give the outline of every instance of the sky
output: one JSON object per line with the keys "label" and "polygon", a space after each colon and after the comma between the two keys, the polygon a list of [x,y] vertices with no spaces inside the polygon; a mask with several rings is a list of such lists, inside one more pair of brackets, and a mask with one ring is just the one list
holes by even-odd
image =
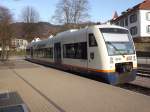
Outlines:
{"label": "sky", "polygon": [[[113,15],[114,12],[117,11],[119,15],[122,11],[128,10],[126,9],[131,8],[137,4],[145,0],[88,0],[89,2],[90,9],[89,10],[90,17],[90,21],[97,22],[106,22],[106,21],[111,19]],[[21,12],[25,6],[31,6],[35,8],[39,13],[40,17],[40,21],[52,22],[51,19],[51,18],[54,14],[56,7],[56,5],[59,0],[0,0],[0,6],[4,6],[10,9],[15,21],[21,21]]]}

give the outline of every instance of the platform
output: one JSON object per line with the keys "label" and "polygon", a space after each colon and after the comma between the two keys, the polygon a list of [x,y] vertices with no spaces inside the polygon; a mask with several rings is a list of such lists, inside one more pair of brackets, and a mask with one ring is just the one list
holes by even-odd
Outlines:
{"label": "platform", "polygon": [[100,82],[92,80],[82,77],[69,73],[54,69],[34,64],[21,59],[16,61],[14,60],[7,64],[0,64],[0,91],[4,91],[15,92],[20,95],[23,101],[31,112],[101,112],[149,112],[150,108],[150,96],[142,95],[144,94],[136,93],[131,91],[116,87]]}

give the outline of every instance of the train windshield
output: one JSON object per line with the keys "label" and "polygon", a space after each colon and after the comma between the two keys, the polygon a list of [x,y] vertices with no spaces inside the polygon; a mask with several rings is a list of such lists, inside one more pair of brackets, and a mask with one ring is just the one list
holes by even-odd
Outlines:
{"label": "train windshield", "polygon": [[100,28],[100,32],[101,31],[103,36],[106,43],[107,48],[109,56],[110,55],[122,55],[129,54],[133,54],[135,53],[133,45],[130,34],[129,34],[128,30],[116,28]]}

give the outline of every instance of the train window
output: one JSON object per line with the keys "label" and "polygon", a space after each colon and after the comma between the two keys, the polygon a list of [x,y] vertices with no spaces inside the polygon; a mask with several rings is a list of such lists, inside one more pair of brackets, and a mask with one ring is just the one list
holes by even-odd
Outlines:
{"label": "train window", "polygon": [[48,54],[49,52],[48,56],[49,58],[53,58],[53,48],[49,48],[49,50]]}
{"label": "train window", "polygon": [[65,58],[80,59],[87,59],[87,42],[82,42],[78,43],[68,44],[63,45],[63,57]]}
{"label": "train window", "polygon": [[41,52],[40,57],[43,58],[44,56],[44,50],[45,49],[41,48]]}
{"label": "train window", "polygon": [[33,57],[33,48],[31,48],[31,57]]}
{"label": "train window", "polygon": [[76,49],[76,58],[79,59],[87,59],[87,42],[80,42],[82,43],[78,43],[78,47],[77,48],[79,49]]}
{"label": "train window", "polygon": [[121,34],[128,34],[128,30],[116,28],[100,28],[100,31],[103,33],[108,33]]}
{"label": "train window", "polygon": [[41,58],[44,57],[45,57],[45,52],[44,54],[45,49],[40,48],[36,50],[37,57]]}
{"label": "train window", "polygon": [[53,58],[53,48],[44,48],[42,51],[45,58]]}
{"label": "train window", "polygon": [[74,44],[65,44],[64,47],[64,51],[63,49],[64,53],[62,54],[64,54],[64,58],[75,58],[74,55],[75,57],[75,53]]}
{"label": "train window", "polygon": [[48,52],[47,48],[43,48],[42,51],[43,54],[42,57],[47,58]]}
{"label": "train window", "polygon": [[50,58],[53,58],[53,48],[50,48]]}
{"label": "train window", "polygon": [[38,57],[38,49],[35,49],[35,53],[34,51],[35,57]]}
{"label": "train window", "polygon": [[89,47],[93,47],[97,46],[97,44],[94,34],[90,33],[92,34],[89,34]]}

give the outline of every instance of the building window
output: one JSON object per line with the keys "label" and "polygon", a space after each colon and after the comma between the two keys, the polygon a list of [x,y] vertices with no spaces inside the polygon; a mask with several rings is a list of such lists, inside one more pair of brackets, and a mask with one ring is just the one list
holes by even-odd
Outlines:
{"label": "building window", "polygon": [[93,47],[97,46],[97,44],[94,34],[90,33],[92,34],[89,34],[89,47]]}
{"label": "building window", "polygon": [[120,22],[120,26],[124,27],[124,20],[121,20]]}
{"label": "building window", "polygon": [[79,42],[81,43],[77,43],[67,44],[63,45],[63,56],[64,58],[79,59],[87,59],[87,42]]}
{"label": "building window", "polygon": [[147,28],[147,32],[150,33],[150,25],[148,25]]}
{"label": "building window", "polygon": [[133,27],[131,27],[130,30],[131,35],[136,35],[138,31],[137,27],[135,26]]}
{"label": "building window", "polygon": [[150,12],[147,12],[146,15],[147,20],[150,21]]}
{"label": "building window", "polygon": [[119,22],[117,22],[116,25],[119,25]]}
{"label": "building window", "polygon": [[137,14],[132,14],[130,17],[130,23],[133,23],[137,21]]}
{"label": "building window", "polygon": [[128,18],[125,18],[125,26],[128,26]]}

